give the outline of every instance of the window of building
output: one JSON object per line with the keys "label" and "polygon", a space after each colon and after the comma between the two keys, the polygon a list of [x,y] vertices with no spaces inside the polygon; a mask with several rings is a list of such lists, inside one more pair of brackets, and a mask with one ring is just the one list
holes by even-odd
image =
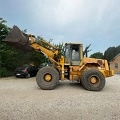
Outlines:
{"label": "window of building", "polygon": [[118,68],[118,63],[115,63],[114,66],[117,70]]}

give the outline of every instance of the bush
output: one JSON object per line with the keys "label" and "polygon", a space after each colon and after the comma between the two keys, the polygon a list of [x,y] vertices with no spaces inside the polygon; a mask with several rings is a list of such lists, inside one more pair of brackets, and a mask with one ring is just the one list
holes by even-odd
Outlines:
{"label": "bush", "polygon": [[1,68],[0,71],[0,79],[1,77],[5,77],[12,76],[13,75],[13,71],[8,70],[4,67],[5,68]]}

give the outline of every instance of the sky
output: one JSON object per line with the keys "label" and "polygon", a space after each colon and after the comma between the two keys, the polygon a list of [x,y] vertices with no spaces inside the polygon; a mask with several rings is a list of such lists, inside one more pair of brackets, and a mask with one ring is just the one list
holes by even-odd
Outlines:
{"label": "sky", "polygon": [[56,44],[70,42],[78,42],[83,44],[83,48],[84,48],[90,44],[91,44],[90,49],[92,49],[89,53],[89,55],[94,53],[96,52],[100,52],[104,53],[105,50],[109,47],[117,46],[120,45],[120,0],[0,0],[0,18],[2,18],[7,21],[6,25],[12,28],[14,24],[15,25],[17,26],[22,30],[27,29],[27,33],[42,37],[48,41],[51,39],[53,39],[52,43]]}

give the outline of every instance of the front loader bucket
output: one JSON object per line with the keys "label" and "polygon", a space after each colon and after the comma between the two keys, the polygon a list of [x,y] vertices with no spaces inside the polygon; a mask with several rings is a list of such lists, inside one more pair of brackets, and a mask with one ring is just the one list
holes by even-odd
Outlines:
{"label": "front loader bucket", "polygon": [[13,29],[12,30],[6,38],[1,41],[3,41],[10,45],[22,50],[28,52],[26,51],[31,51],[32,49],[29,44],[29,39],[28,35],[22,32],[17,26],[13,26]]}

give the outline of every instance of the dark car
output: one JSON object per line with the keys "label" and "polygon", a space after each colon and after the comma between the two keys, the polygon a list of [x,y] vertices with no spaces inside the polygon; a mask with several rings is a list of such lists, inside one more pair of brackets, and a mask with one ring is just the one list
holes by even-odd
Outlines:
{"label": "dark car", "polygon": [[24,66],[23,66],[15,70],[15,76],[18,77],[24,77],[28,78],[36,75],[38,71],[39,70],[37,66],[26,65]]}

